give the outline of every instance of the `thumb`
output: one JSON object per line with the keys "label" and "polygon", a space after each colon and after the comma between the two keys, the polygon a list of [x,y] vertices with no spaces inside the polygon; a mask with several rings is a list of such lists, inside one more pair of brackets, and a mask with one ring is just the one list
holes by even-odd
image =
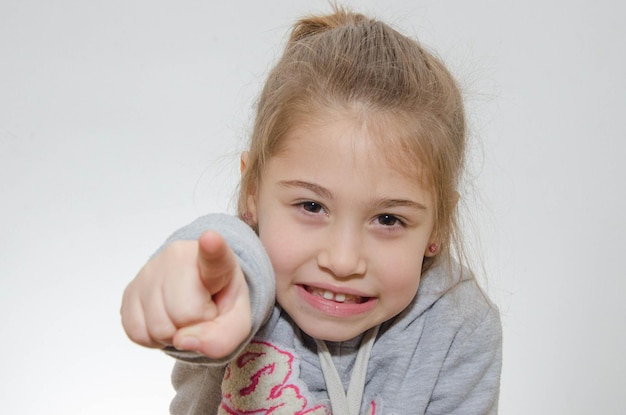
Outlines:
{"label": "thumb", "polygon": [[202,234],[198,241],[198,265],[200,277],[203,284],[207,289],[212,296],[221,291],[224,287],[228,285],[239,266],[234,253],[219,234],[213,231],[209,231]]}

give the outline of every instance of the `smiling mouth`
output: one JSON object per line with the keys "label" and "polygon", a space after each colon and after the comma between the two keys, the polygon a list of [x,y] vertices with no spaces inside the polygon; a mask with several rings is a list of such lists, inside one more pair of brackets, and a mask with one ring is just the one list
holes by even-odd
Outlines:
{"label": "smiling mouth", "polygon": [[336,293],[332,291],[308,286],[305,286],[306,291],[315,296],[323,298],[329,301],[333,301],[338,303],[349,304],[361,304],[367,302],[369,299],[369,297],[365,297],[357,296],[349,294],[341,293]]}

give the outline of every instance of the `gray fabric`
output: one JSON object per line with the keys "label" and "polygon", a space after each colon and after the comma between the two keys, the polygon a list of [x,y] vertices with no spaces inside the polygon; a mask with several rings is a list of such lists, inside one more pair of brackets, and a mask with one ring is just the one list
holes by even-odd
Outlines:
{"label": "gray fabric", "polygon": [[356,415],[360,414],[361,405],[368,365],[372,347],[377,335],[380,326],[376,326],[366,332],[360,345],[351,374],[347,393],[344,392],[343,383],[335,366],[331,355],[325,342],[321,340],[315,339],[318,349],[318,355],[329,396],[333,415]]}
{"label": "gray fabric", "polygon": [[[390,415],[423,414],[497,414],[501,361],[501,326],[498,312],[481,291],[470,272],[455,265],[440,264],[431,268],[422,278],[417,296],[402,313],[382,324],[372,349],[366,377],[360,414]],[[295,384],[306,399],[308,408],[318,405],[331,407],[314,339],[301,332],[286,314],[274,302],[273,274],[261,244],[253,232],[240,229],[247,226],[237,219],[223,215],[202,217],[174,235],[171,240],[197,238],[204,230],[214,229],[221,233],[238,255],[251,289],[254,331],[259,328],[254,338],[276,345],[291,352],[296,359],[294,363]],[[178,360],[171,375],[176,394],[170,408],[172,414],[217,414],[221,400],[221,386],[225,371],[224,362],[209,361],[201,356],[169,350]],[[346,391],[349,383],[362,336],[345,342],[326,344]]]}

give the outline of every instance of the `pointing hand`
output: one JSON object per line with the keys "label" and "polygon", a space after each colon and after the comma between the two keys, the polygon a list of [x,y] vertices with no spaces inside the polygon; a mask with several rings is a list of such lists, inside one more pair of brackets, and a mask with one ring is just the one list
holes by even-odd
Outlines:
{"label": "pointing hand", "polygon": [[251,311],[247,283],[234,253],[219,234],[210,231],[205,233],[196,241],[176,241],[166,247],[147,263],[125,290],[121,312],[123,326],[131,340],[146,347],[160,348],[171,345],[180,350],[194,351],[216,359],[229,355],[246,339],[251,329]]}

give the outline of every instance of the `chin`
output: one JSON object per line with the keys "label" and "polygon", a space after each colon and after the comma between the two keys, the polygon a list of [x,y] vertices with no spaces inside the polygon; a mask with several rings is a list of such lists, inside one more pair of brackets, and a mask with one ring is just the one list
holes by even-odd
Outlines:
{"label": "chin", "polygon": [[362,330],[353,326],[349,328],[344,326],[351,324],[347,322],[331,324],[319,322],[318,323],[300,324],[296,321],[301,330],[309,336],[316,339],[333,342],[343,342],[352,339],[361,335],[371,327],[367,326]]}

